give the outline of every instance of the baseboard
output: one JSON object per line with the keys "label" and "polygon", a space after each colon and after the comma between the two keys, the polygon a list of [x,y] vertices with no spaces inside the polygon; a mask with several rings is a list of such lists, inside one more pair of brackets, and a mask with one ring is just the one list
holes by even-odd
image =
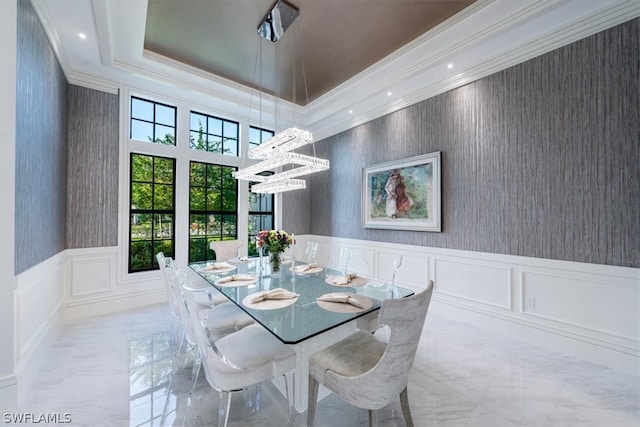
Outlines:
{"label": "baseboard", "polygon": [[49,351],[57,340],[62,324],[63,309],[60,309],[55,312],[42,328],[39,333],[37,339],[30,343],[28,352],[22,355],[16,366],[16,394],[17,402],[20,402],[26,394],[41,368],[46,361]]}
{"label": "baseboard", "polygon": [[0,410],[3,414],[9,412],[16,410],[18,400],[17,379],[15,375],[0,378]]}
{"label": "baseboard", "polygon": [[167,298],[165,290],[162,288],[158,289],[144,290],[128,292],[125,294],[107,295],[94,298],[67,302],[64,314],[64,320],[68,321],[83,318],[90,316],[101,315],[127,310],[158,303],[166,302]]}

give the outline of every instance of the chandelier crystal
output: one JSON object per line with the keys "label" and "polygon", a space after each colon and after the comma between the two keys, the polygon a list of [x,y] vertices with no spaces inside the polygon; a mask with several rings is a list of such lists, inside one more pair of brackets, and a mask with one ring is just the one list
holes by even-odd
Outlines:
{"label": "chandelier crystal", "polygon": [[[255,193],[275,193],[306,188],[306,182],[298,177],[326,170],[331,166],[328,160],[292,152],[297,149],[313,142],[312,133],[293,127],[280,132],[259,145],[248,150],[247,157],[260,162],[234,172],[234,178],[259,183],[251,186],[251,191]],[[258,35],[272,42],[278,41],[300,13],[298,9],[283,0],[278,0],[271,10],[258,27]],[[267,171],[275,171],[270,175],[262,175]],[[289,164],[288,170],[283,168]]]}

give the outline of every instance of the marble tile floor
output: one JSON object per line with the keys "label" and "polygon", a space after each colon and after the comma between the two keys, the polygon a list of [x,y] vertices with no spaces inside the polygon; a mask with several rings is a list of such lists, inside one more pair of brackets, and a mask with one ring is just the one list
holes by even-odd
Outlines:
{"label": "marble tile floor", "polygon": [[[640,379],[558,353],[553,353],[489,331],[436,314],[432,311],[428,316],[409,384],[409,394],[415,425],[444,427],[473,426],[499,427],[528,426],[640,427]],[[69,414],[71,426],[216,426],[219,395],[210,389],[201,374],[192,393],[191,370],[187,362],[185,368],[176,368],[170,350],[171,317],[165,305],[156,305],[120,313],[94,317],[67,323],[17,412]],[[229,425],[235,427],[287,425],[287,400],[269,383],[263,383],[259,388],[234,394]],[[316,426],[346,427],[367,426],[367,411],[354,408],[332,395],[319,402]],[[397,402],[379,411],[380,426],[405,426]],[[306,426],[306,413],[296,415],[293,426]]]}

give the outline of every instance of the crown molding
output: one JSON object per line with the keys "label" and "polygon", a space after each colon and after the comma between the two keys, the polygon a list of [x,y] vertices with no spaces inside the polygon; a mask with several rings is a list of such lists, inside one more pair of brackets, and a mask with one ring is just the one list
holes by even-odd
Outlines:
{"label": "crown molding", "polygon": [[[443,75],[436,79],[422,78],[431,71],[429,66],[435,63],[444,64],[446,58],[460,52],[470,52],[480,39],[530,21],[533,16],[543,20],[545,9],[551,2],[540,2],[482,31],[482,37],[472,35],[454,45],[453,49],[437,51],[422,60],[413,67],[396,74],[389,73],[386,78],[379,76],[384,68],[393,69],[399,57],[390,57],[347,82],[308,107],[306,114],[307,122],[317,140],[322,139],[383,116],[508,68],[609,28],[640,16],[640,2],[634,1],[610,3],[597,10],[575,19],[571,23],[537,37],[522,41],[487,58],[474,62],[462,70],[458,69],[455,76]],[[380,92],[399,85],[405,86],[405,91],[393,102],[371,102],[372,98],[382,98]],[[430,42],[426,38],[402,55],[410,55]],[[357,110],[357,104],[366,104],[367,109],[360,114],[351,115],[346,112],[350,109]],[[366,80],[377,80],[377,86],[366,84]],[[456,30],[452,26],[435,30],[439,31]]]}
{"label": "crown molding", "polygon": [[92,74],[75,70],[73,70],[66,74],[68,83],[79,86],[97,90],[113,94],[119,94],[120,85],[118,82],[100,77]]}
{"label": "crown molding", "polygon": [[[124,85],[141,86],[203,105],[237,118],[260,119],[261,124],[285,128],[287,123],[310,129],[318,140],[370,121],[528,60],[634,18],[640,16],[640,2],[636,0],[525,0],[513,1],[481,0],[304,107],[299,106],[229,80],[143,49],[147,1],[142,0],[126,4],[104,0],[91,0],[96,45],[101,63],[86,67],[72,64],[63,44],[53,18],[61,19],[60,10],[55,15],[47,12],[57,3],[41,0],[31,0],[68,81],[73,84],[115,93]],[[449,61],[455,62],[455,71],[445,69]],[[387,91],[393,91],[393,97],[386,96]]]}

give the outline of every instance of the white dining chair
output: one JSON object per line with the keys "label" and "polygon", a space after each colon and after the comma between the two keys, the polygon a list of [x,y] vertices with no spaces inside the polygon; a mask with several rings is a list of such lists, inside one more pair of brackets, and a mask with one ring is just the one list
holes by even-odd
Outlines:
{"label": "white dining chair", "polygon": [[225,261],[233,258],[238,257],[238,253],[239,249],[244,245],[240,240],[221,240],[219,241],[210,241],[210,249],[214,251],[216,257],[216,261]]}
{"label": "white dining chair", "polygon": [[171,342],[179,342],[181,339],[181,334],[177,332],[182,330],[180,313],[179,300],[176,296],[176,292],[173,286],[173,282],[169,271],[171,259],[171,257],[165,257],[162,251],[155,256],[161,271],[164,285],[167,296],[168,303],[172,317],[172,322],[170,332]]}
{"label": "white dining chair", "polygon": [[317,241],[313,241],[311,241],[313,240],[307,241],[306,246],[305,254],[306,260],[308,263],[315,263],[318,252],[319,244]]}
{"label": "white dining chair", "polygon": [[197,303],[201,309],[210,308],[222,304],[228,303],[229,299],[218,290],[211,286],[212,285],[195,272],[189,269],[184,269],[187,273],[190,283],[193,289],[198,292],[194,294]]}
{"label": "white dining chair", "polygon": [[380,325],[388,325],[390,332],[388,343],[382,342],[366,331],[359,331],[321,351],[313,354],[309,361],[308,426],[313,426],[315,415],[318,385],[322,384],[349,403],[357,407],[369,410],[369,426],[377,426],[377,410],[389,404],[399,397],[406,426],[413,426],[409,405],[407,385],[425,320],[433,289],[433,281],[429,282],[426,290],[405,298],[384,300],[380,309],[379,318]]}
{"label": "white dining chair", "polygon": [[[212,306],[200,304],[196,297],[202,295],[202,289],[198,286],[194,286],[192,276],[189,270],[179,270],[173,261],[170,265],[176,287],[180,293],[180,299],[184,301],[185,288],[189,290],[195,304],[193,311],[197,314],[202,324],[207,328],[209,333],[213,339],[217,339],[241,329],[254,323],[253,319],[237,306],[229,303],[212,305]],[[220,294],[225,299],[224,295]],[[210,288],[217,292],[217,290]]]}
{"label": "white dining chair", "polygon": [[349,266],[351,259],[353,251],[351,247],[345,246],[338,246],[338,254],[336,263],[335,268],[340,271],[344,274],[348,274]]}
{"label": "white dining chair", "polygon": [[196,338],[202,364],[207,381],[213,389],[220,393],[221,403],[218,425],[227,427],[229,418],[232,393],[274,378],[281,375],[285,375],[285,385],[287,397],[289,404],[289,421],[293,418],[292,394],[295,363],[295,352],[272,335],[261,326],[255,324],[248,326],[237,332],[225,336],[219,339],[213,339],[199,321],[192,292],[186,289],[185,294],[186,307],[190,312],[190,319]]}

